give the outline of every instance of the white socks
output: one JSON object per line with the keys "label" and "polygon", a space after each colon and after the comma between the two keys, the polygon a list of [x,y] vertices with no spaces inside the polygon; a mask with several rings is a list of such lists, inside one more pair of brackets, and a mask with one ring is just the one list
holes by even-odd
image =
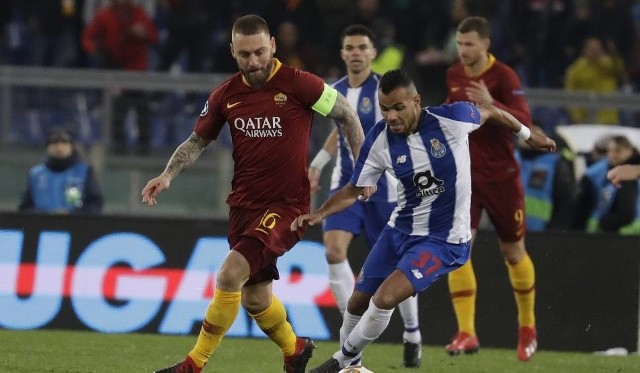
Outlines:
{"label": "white socks", "polygon": [[[348,337],[360,320],[361,320],[362,316],[356,315],[351,314],[347,309],[343,316],[343,321],[342,325],[340,329],[340,346],[342,346]],[[353,359],[355,360],[363,358],[361,353]],[[362,365],[361,361],[358,365]]]}
{"label": "white socks", "polygon": [[337,304],[339,311],[344,315],[347,307],[348,301],[353,292],[355,284],[354,274],[351,268],[348,259],[338,264],[329,264],[329,284]]}
{"label": "white socks", "polygon": [[[348,336],[346,340],[342,345],[341,351],[336,352],[333,356],[339,362],[341,367],[345,367],[367,346],[381,335],[388,325],[394,309],[388,310],[377,308],[372,299],[367,310]],[[342,338],[342,329],[341,331],[341,340]]]}
{"label": "white socks", "polygon": [[343,321],[342,326],[340,329],[340,345],[343,345],[349,335],[361,319],[363,317],[361,316],[351,314],[347,309],[343,316]]}
{"label": "white socks", "polygon": [[412,343],[421,344],[421,335],[419,327],[418,306],[417,295],[408,298],[399,304],[398,307],[404,323],[403,341]]}

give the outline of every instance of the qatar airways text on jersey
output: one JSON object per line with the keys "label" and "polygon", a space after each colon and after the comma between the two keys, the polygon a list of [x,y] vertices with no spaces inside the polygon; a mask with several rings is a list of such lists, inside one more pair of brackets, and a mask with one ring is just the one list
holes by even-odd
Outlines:
{"label": "qatar airways text on jersey", "polygon": [[244,133],[246,137],[279,137],[283,136],[281,121],[281,117],[275,116],[277,117],[265,117],[243,118],[239,117],[233,120],[233,127],[239,131]]}

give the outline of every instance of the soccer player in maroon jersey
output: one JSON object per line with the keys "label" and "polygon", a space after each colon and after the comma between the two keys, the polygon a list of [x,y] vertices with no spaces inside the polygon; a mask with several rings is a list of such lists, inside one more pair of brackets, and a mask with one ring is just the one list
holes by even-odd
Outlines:
{"label": "soccer player in maroon jersey", "polygon": [[[469,136],[471,157],[472,187],[471,218],[472,232],[475,236],[483,209],[487,211],[499,237],[499,246],[504,257],[517,305],[519,330],[517,354],[520,361],[528,361],[537,350],[537,336],[534,311],[535,295],[535,269],[524,245],[525,227],[524,196],[519,167],[514,157],[513,133],[498,126],[483,126]],[[490,23],[483,17],[468,17],[459,24],[456,37],[459,61],[448,69],[447,75],[448,103],[459,101],[469,101],[480,104],[491,104],[510,113],[524,124],[529,125],[531,118],[520,80],[514,70],[498,60],[488,52],[490,44]],[[446,351],[452,355],[477,352],[479,343],[475,330],[476,281],[471,260],[461,268],[448,274],[449,288],[458,324],[458,332],[446,347]]]}
{"label": "soccer player in maroon jersey", "polygon": [[196,345],[182,362],[158,372],[200,372],[236,318],[241,304],[255,320],[259,326],[280,348],[284,356],[284,373],[303,373],[315,347],[311,339],[296,336],[287,320],[285,308],[272,292],[272,281],[279,278],[276,261],[296,244],[304,233],[304,228],[293,232],[289,228],[295,217],[310,212],[310,188],[307,172],[307,154],[313,110],[336,120],[341,124],[354,155],[359,153],[364,136],[358,117],[345,98],[315,75],[283,64],[273,57],[276,47],[265,20],[255,15],[239,17],[233,25],[231,51],[240,71],[214,89],[205,104],[191,136],[177,148],[161,175],[149,181],[142,191],[142,202],[155,206],[158,194],[169,187],[171,180],[181,171],[194,162],[209,143],[216,139],[224,124],[229,123],[233,144],[234,173],[231,192],[228,197],[230,229],[228,238],[231,248],[217,274],[215,295],[207,310]]}

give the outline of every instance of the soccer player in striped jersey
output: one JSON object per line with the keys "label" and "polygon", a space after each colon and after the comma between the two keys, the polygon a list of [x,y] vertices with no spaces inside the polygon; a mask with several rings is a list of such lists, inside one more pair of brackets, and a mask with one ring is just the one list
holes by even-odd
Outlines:
{"label": "soccer player in striped jersey", "polygon": [[364,134],[357,115],[345,98],[316,75],[285,65],[273,57],[275,50],[275,39],[271,37],[265,20],[255,15],[247,15],[237,19],[232,28],[231,52],[240,70],[212,91],[189,138],[177,148],[161,175],[149,181],[142,191],[143,202],[155,206],[158,194],[169,187],[171,180],[197,159],[207,145],[217,138],[223,126],[229,124],[233,145],[234,172],[231,192],[226,200],[229,205],[229,241],[231,249],[217,273],[215,294],[207,309],[197,342],[182,362],[159,371],[159,373],[199,373],[207,362],[236,318],[241,304],[268,337],[278,345],[284,357],[283,371],[287,373],[303,373],[315,347],[311,339],[296,336],[287,318],[285,307],[272,292],[272,281],[278,279],[277,259],[288,252],[301,238],[305,229],[290,231],[293,220],[310,209],[310,188],[307,171],[308,140],[314,111],[339,121],[354,154],[359,154]]}
{"label": "soccer player in striped jersey", "polygon": [[[519,166],[514,155],[514,143],[512,134],[507,130],[498,126],[486,126],[470,135],[471,168],[472,180],[471,225],[474,236],[478,227],[483,209],[487,212],[498,236],[500,249],[506,264],[518,311],[518,335],[517,356],[522,361],[528,361],[537,350],[537,333],[535,325],[535,270],[534,265],[525,248],[526,221],[524,193]],[[451,66],[447,72],[448,103],[463,101],[494,105],[509,113],[528,126],[532,120],[521,83],[515,71],[489,53],[490,41],[490,24],[484,17],[467,17],[458,26],[456,36],[459,62]],[[475,328],[475,307],[477,284],[471,260],[458,270],[451,272],[448,277],[449,290],[458,325],[458,331],[445,348],[450,355],[478,352],[479,346]]]}
{"label": "soccer player in striped jersey", "polygon": [[471,193],[471,171],[468,135],[492,118],[492,125],[501,124],[524,139],[533,148],[548,151],[555,151],[555,143],[544,135],[532,133],[512,115],[492,105],[476,105],[466,102],[462,102],[434,107],[421,108],[421,100],[410,77],[400,70],[392,70],[383,75],[379,85],[379,103],[384,119],[368,132],[350,182],[333,195],[314,213],[301,215],[291,225],[292,232],[306,225],[316,225],[326,217],[350,206],[361,196],[366,199],[382,175],[387,171],[398,179],[398,204],[367,258],[359,276],[347,308],[350,316],[343,319],[342,329],[348,335],[340,350],[309,373],[335,373],[357,360],[365,347],[379,337],[386,328],[394,309],[400,302],[417,293],[424,291],[436,280],[464,264],[469,259],[471,234],[470,215]]}
{"label": "soccer player in striped jersey", "polygon": [[[354,290],[355,278],[347,257],[348,248],[354,236],[364,233],[368,244],[371,248],[384,227],[397,203],[397,180],[390,174],[385,172],[376,185],[377,191],[366,201],[356,201],[350,208],[326,218],[323,223],[323,238],[329,270],[330,287],[338,305],[340,311],[344,316],[348,300]],[[371,71],[371,62],[376,57],[375,36],[371,30],[363,25],[356,24],[346,27],[341,35],[341,55],[347,70],[347,75],[332,85],[343,95],[358,114],[365,133],[382,119],[377,93],[380,76]],[[338,123],[327,139],[324,145],[311,163],[309,170],[309,176],[312,192],[319,190],[319,180],[322,169],[334,154],[338,154],[331,178],[331,193],[334,193],[348,183],[352,175],[355,160],[352,155],[346,139]],[[398,307],[404,323],[403,342],[404,342],[403,363],[404,367],[420,367],[422,352],[422,340],[419,325],[417,296],[413,296],[401,303]],[[347,337],[341,334],[341,341]]]}

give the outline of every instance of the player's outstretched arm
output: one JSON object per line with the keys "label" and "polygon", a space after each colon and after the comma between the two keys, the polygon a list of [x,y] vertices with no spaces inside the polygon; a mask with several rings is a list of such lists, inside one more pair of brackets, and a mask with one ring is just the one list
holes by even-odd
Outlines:
{"label": "player's outstretched arm", "polygon": [[311,192],[313,194],[317,192],[321,189],[319,182],[322,170],[325,166],[337,152],[337,143],[338,131],[335,127],[328,136],[319,152],[316,155],[310,164],[309,168],[308,177],[310,182]]}
{"label": "player's outstretched arm", "polygon": [[320,223],[325,217],[341,211],[352,205],[365,188],[361,187],[357,187],[350,183],[349,183],[334,194],[316,211],[312,213],[299,216],[291,223],[291,230],[295,231],[306,224],[313,225]]}
{"label": "player's outstretched arm", "polygon": [[357,159],[364,139],[364,132],[361,123],[357,114],[349,104],[346,98],[342,94],[338,93],[335,104],[327,116],[333,119],[337,120],[350,146],[354,159]]}
{"label": "player's outstretched arm", "polygon": [[204,149],[211,141],[201,137],[194,132],[190,136],[187,140],[177,147],[171,158],[169,160],[165,169],[161,175],[149,181],[143,189],[141,193],[142,197],[142,202],[151,206],[157,205],[156,197],[164,190],[169,188],[171,180],[180,172],[195,162]]}
{"label": "player's outstretched arm", "polygon": [[532,132],[511,114],[491,104],[479,104],[477,107],[480,112],[481,118],[480,123],[484,124],[487,119],[493,119],[498,123],[512,130],[517,136],[522,138],[526,141],[528,145],[537,150],[551,152],[555,151],[556,147],[555,141],[554,141],[543,134]]}
{"label": "player's outstretched arm", "polygon": [[615,185],[619,187],[621,182],[626,181],[630,181],[640,179],[640,165],[619,165],[608,171],[607,176],[610,181]]}

